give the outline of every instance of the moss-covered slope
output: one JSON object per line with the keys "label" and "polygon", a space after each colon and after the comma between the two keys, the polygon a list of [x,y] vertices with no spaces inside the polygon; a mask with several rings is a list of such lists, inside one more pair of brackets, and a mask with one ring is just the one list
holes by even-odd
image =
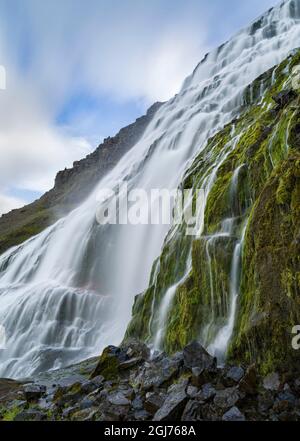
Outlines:
{"label": "moss-covered slope", "polygon": [[[201,151],[184,177],[182,188],[205,189],[205,200],[204,229],[200,238],[186,236],[184,225],[173,228],[166,240],[161,256],[154,266],[149,289],[137,297],[133,309],[133,318],[127,330],[127,336],[141,338],[157,345],[169,352],[175,352],[195,337],[207,346],[213,343],[221,329],[228,324],[232,298],[233,258],[238,246],[242,248],[241,265],[235,277],[238,281],[238,296],[234,330],[229,347],[229,355],[232,359],[248,362],[257,362],[262,371],[270,371],[296,359],[298,354],[291,346],[293,325],[300,324],[300,267],[299,256],[300,184],[299,180],[300,148],[300,119],[299,92],[292,88],[291,72],[294,66],[300,63],[300,51],[296,51],[289,58],[260,77],[245,90],[244,105],[239,117],[208,141],[206,148]],[[161,308],[167,294],[170,300],[167,308]]]}

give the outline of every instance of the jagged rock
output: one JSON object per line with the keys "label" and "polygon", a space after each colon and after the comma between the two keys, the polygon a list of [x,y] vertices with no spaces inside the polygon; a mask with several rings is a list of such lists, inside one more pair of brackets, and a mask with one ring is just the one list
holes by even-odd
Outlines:
{"label": "jagged rock", "polygon": [[239,384],[239,390],[247,394],[254,395],[257,393],[257,385],[258,381],[256,369],[255,365],[251,365],[247,370],[245,375],[242,379]]}
{"label": "jagged rock", "polygon": [[134,414],[134,419],[137,421],[146,421],[151,419],[152,415],[150,414],[145,410],[141,409],[142,410],[137,410]]}
{"label": "jagged rock", "polygon": [[243,368],[239,367],[231,367],[227,373],[227,377],[229,380],[233,380],[236,383],[238,383],[243,377],[245,373]]}
{"label": "jagged rock", "polygon": [[235,407],[233,407],[223,415],[222,420],[225,421],[245,421],[246,419],[244,415],[242,414],[238,408],[234,406]]}
{"label": "jagged rock", "polygon": [[278,391],[280,387],[280,381],[279,374],[274,372],[265,377],[265,378],[263,382],[263,385],[266,390]]}
{"label": "jagged rock", "polygon": [[204,404],[197,400],[189,400],[187,403],[182,415],[181,421],[185,422],[200,421],[202,420],[202,412],[201,410],[203,405]]}
{"label": "jagged rock", "polygon": [[194,386],[188,386],[187,391],[187,395],[192,398],[194,398],[198,393],[198,388]]}
{"label": "jagged rock", "polygon": [[15,416],[14,421],[20,421],[18,422],[25,421],[42,421],[47,419],[47,416],[43,413],[39,411],[31,410],[27,410],[22,412],[21,412]]}
{"label": "jagged rock", "polygon": [[150,351],[147,345],[144,343],[136,339],[132,338],[133,339],[126,340],[121,346],[122,350],[126,353],[127,357],[131,359],[137,359],[148,360],[150,356]]}
{"label": "jagged rock", "polygon": [[224,409],[228,409],[232,407],[237,403],[240,398],[240,396],[237,388],[235,387],[231,387],[233,388],[228,388],[217,392],[214,398],[214,404],[218,407]]}
{"label": "jagged rock", "polygon": [[132,402],[132,408],[137,411],[142,410],[143,410],[144,406],[143,400],[142,399],[140,395],[139,395],[137,396],[136,396]]}
{"label": "jagged rock", "polygon": [[139,357],[135,358],[133,358],[123,362],[124,363],[120,363],[119,368],[119,370],[127,370],[135,367],[143,362],[143,358]]}
{"label": "jagged rock", "polygon": [[83,409],[74,413],[71,418],[72,421],[93,421],[98,409],[96,408],[90,408],[86,409]]}
{"label": "jagged rock", "polygon": [[195,387],[199,388],[207,381],[208,381],[207,375],[207,371],[204,370],[204,369],[196,367],[197,368],[192,368],[191,384]]}
{"label": "jagged rock", "polygon": [[116,406],[129,406],[131,403],[125,396],[122,392],[116,391],[118,392],[112,393],[112,394],[108,396],[108,402]]}
{"label": "jagged rock", "polygon": [[105,348],[94,371],[91,375],[91,379],[98,376],[103,376],[106,380],[110,380],[116,378],[119,374],[119,365],[127,360],[126,352],[120,348],[113,346],[109,346]]}
{"label": "jagged rock", "polygon": [[148,393],[146,396],[146,401],[145,399],[144,407],[149,414],[154,415],[162,406],[165,400],[166,396],[165,394],[159,393]]}
{"label": "jagged rock", "polygon": [[271,409],[274,403],[274,396],[271,391],[267,391],[262,394],[259,395],[258,400],[258,407],[259,411],[265,413],[270,409]]}
{"label": "jagged rock", "polygon": [[142,369],[139,374],[134,380],[136,384],[140,384],[143,390],[147,392],[154,388],[158,388],[164,385],[170,384],[175,378],[179,376],[181,367],[183,366],[183,360],[182,356],[170,357],[162,356],[155,360],[150,363],[146,364]]}
{"label": "jagged rock", "polygon": [[217,392],[213,386],[209,383],[204,385],[203,386],[201,390],[198,395],[198,397],[200,400],[207,401],[214,398]]}
{"label": "jagged rock", "polygon": [[290,89],[282,90],[282,91],[276,95],[272,97],[273,99],[276,103],[278,107],[278,109],[281,109],[288,105],[290,102],[297,98],[297,94],[294,90]]}
{"label": "jagged rock", "polygon": [[197,341],[193,341],[193,342],[186,346],[183,351],[184,366],[190,369],[197,368],[205,370],[214,369],[216,368],[216,359],[210,355],[208,353]]}
{"label": "jagged rock", "polygon": [[40,399],[45,393],[46,392],[46,388],[47,387],[38,385],[32,384],[28,384],[30,385],[25,386],[24,391],[24,396],[26,400],[26,401],[30,402],[31,401],[36,401]]}
{"label": "jagged rock", "polygon": [[176,421],[180,420],[188,399],[186,392],[186,384],[175,384],[168,392],[167,398],[164,402],[163,406],[158,410],[154,416],[153,421]]}

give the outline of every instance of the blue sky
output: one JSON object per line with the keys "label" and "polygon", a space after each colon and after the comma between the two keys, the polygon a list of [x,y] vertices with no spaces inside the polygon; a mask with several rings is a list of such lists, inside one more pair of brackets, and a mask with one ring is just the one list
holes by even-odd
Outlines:
{"label": "blue sky", "polygon": [[160,0],[0,0],[0,65],[5,66],[7,78],[7,89],[0,92],[0,213],[33,200],[52,187],[56,172],[92,151],[103,138],[116,133],[120,128],[136,119],[155,101],[168,99],[178,91],[184,79],[193,69],[207,51],[222,43],[255,18],[277,2],[272,0]]}

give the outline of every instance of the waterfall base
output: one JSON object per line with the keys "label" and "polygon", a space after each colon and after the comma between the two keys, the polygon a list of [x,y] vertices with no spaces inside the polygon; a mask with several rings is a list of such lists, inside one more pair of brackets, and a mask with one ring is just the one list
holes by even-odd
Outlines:
{"label": "waterfall base", "polygon": [[216,367],[216,359],[210,356],[199,343],[193,342],[176,355],[168,357],[164,353],[151,359],[149,349],[142,343],[133,340],[121,347],[108,346],[100,356],[67,368],[45,373],[27,381],[0,380],[0,420],[27,421],[51,420],[94,421],[220,421],[300,420],[299,398],[300,394],[299,380],[293,381],[298,378],[299,372],[273,373],[264,378],[259,377],[254,366],[244,367],[226,365],[221,368]]}

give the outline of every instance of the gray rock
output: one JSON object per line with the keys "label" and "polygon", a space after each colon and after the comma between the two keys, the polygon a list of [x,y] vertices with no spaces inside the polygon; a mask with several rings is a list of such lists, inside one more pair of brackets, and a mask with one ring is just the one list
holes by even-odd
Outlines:
{"label": "gray rock", "polygon": [[214,387],[209,383],[208,383],[204,385],[198,395],[199,400],[208,401],[214,398],[217,392],[216,391]]}
{"label": "gray rock", "polygon": [[198,393],[198,388],[194,386],[190,385],[189,387],[188,385],[187,391],[187,395],[192,398],[194,398]]}
{"label": "gray rock", "polygon": [[132,358],[126,361],[125,361],[119,365],[119,369],[122,370],[126,370],[131,369],[137,366],[143,362],[143,358],[139,357],[135,357],[137,358]]}
{"label": "gray rock", "polygon": [[244,393],[252,395],[255,395],[257,392],[257,385],[258,383],[257,374],[256,370],[255,365],[251,365],[247,370],[244,377],[240,380],[239,386],[239,390]]}
{"label": "gray rock", "polygon": [[228,377],[231,381],[232,380],[237,383],[242,379],[245,373],[243,369],[240,367],[234,367],[230,368],[227,374],[227,379]]}
{"label": "gray rock", "polygon": [[146,396],[146,401],[145,399],[144,407],[149,414],[154,415],[162,406],[165,400],[165,395],[160,393],[148,393]]}
{"label": "gray rock", "polygon": [[108,396],[108,402],[116,406],[129,406],[131,403],[125,396],[123,393],[118,391],[119,392],[115,392],[109,395]]}
{"label": "gray rock", "polygon": [[228,388],[217,392],[214,399],[214,404],[220,408],[224,409],[228,409],[232,407],[237,403],[240,398],[239,392],[238,392],[237,388],[233,387],[234,388]]}
{"label": "gray rock", "polygon": [[186,392],[185,393],[186,386],[181,384],[176,384],[172,389],[164,402],[163,406],[158,410],[154,416],[153,421],[176,421],[180,420],[188,399]]}
{"label": "gray rock", "polygon": [[27,401],[38,401],[46,392],[46,388],[47,387],[38,385],[32,384],[25,386],[24,391],[24,396],[26,400]]}
{"label": "gray rock", "polygon": [[264,378],[263,385],[266,390],[277,391],[279,390],[280,386],[280,381],[279,374],[274,372]]}
{"label": "gray rock", "polygon": [[222,420],[225,421],[245,421],[246,419],[244,415],[242,414],[238,408],[234,406],[235,407],[233,407],[223,415]]}
{"label": "gray rock", "polygon": [[197,400],[189,400],[187,403],[182,415],[181,421],[188,422],[197,421],[201,421],[202,419],[202,408],[203,404]]}
{"label": "gray rock", "polygon": [[18,422],[25,421],[42,421],[47,419],[47,416],[43,413],[39,411],[33,410],[29,410],[21,412],[15,416],[14,421],[20,421]]}
{"label": "gray rock", "polygon": [[183,351],[184,366],[190,369],[194,368],[207,369],[216,369],[216,359],[210,355],[208,353],[198,342],[194,341],[185,347]]}

